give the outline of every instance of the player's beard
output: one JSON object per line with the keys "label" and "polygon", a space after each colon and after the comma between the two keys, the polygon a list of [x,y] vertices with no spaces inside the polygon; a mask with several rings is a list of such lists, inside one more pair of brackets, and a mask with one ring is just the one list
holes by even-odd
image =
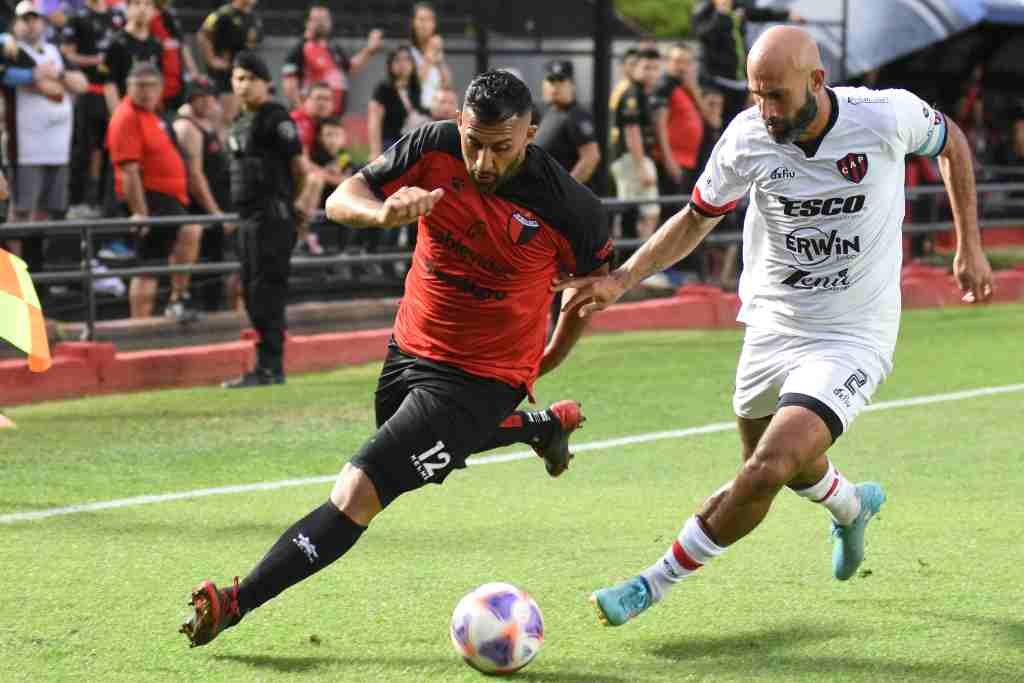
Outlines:
{"label": "player's beard", "polygon": [[[775,142],[785,144],[796,141],[808,128],[817,116],[819,112],[818,102],[808,87],[806,94],[807,102],[788,119],[777,119],[765,121],[766,129]],[[782,125],[781,132],[773,132],[768,126],[769,121]]]}
{"label": "player's beard", "polygon": [[507,181],[518,173],[525,159],[525,152],[515,161],[500,175],[496,174],[493,181],[485,184],[480,182],[473,172],[469,173],[471,179],[479,192],[484,193],[493,193]]}

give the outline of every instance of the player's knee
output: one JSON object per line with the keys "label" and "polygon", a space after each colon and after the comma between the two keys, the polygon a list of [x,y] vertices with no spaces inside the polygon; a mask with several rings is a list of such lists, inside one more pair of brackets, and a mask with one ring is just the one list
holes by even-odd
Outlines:
{"label": "player's knee", "polygon": [[368,476],[359,468],[346,464],[335,483],[330,496],[331,503],[353,521],[363,526],[368,526],[369,522],[380,512],[382,508],[376,488]]}
{"label": "player's knee", "polygon": [[784,449],[771,446],[759,446],[745,462],[741,475],[751,490],[758,496],[773,495],[794,478],[799,470],[798,458]]}

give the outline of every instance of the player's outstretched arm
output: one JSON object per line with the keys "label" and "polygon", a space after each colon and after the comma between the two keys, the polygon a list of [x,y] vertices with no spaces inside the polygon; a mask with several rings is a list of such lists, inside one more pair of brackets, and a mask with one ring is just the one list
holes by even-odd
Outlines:
{"label": "player's outstretched arm", "polygon": [[616,302],[624,293],[649,276],[662,271],[691,253],[711,230],[721,221],[722,217],[705,217],[688,205],[667,221],[621,266],[607,275],[572,278],[557,281],[552,285],[555,291],[574,290],[563,304],[563,312],[567,315],[577,314],[582,317],[606,308]]}
{"label": "player's outstretched arm", "polygon": [[440,188],[430,191],[417,187],[404,186],[382,201],[377,197],[361,174],[356,174],[337,187],[326,202],[326,215],[331,220],[355,228],[394,228],[413,222],[421,216],[428,214],[444,195],[444,190]]}
{"label": "player's outstretched arm", "polygon": [[940,171],[950,199],[957,242],[957,248],[954,263],[954,274],[958,281],[965,303],[978,303],[988,300],[992,294],[992,270],[983,249],[978,224],[977,199],[972,154],[966,137],[956,123],[947,117],[947,142],[938,159]]}

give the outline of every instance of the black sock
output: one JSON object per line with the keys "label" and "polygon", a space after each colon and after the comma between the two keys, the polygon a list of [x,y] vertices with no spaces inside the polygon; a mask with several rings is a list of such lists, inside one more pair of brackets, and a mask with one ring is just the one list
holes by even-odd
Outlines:
{"label": "black sock", "polygon": [[534,445],[545,443],[550,437],[559,424],[549,410],[541,411],[517,411],[508,416],[501,424],[489,441],[479,450],[483,451],[519,443]]}
{"label": "black sock", "polygon": [[272,599],[287,588],[307,578],[341,557],[355,544],[366,528],[356,523],[336,508],[332,502],[328,501],[288,529],[240,584],[238,596],[239,607],[242,615]]}

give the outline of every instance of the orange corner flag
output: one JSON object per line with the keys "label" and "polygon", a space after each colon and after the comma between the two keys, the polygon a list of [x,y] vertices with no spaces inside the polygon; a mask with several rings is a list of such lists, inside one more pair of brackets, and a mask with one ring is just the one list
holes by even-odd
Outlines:
{"label": "orange corner flag", "polygon": [[20,258],[0,248],[0,336],[28,354],[29,369],[34,372],[44,372],[51,367],[51,358],[41,306],[30,277],[27,266]]}

